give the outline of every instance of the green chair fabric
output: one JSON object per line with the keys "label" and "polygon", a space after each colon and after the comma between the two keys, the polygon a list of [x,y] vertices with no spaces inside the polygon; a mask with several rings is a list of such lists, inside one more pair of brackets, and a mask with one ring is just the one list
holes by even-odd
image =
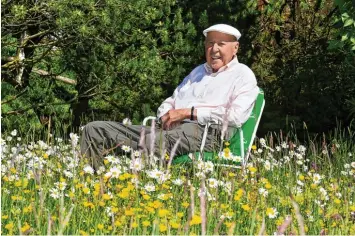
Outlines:
{"label": "green chair fabric", "polygon": [[[203,152],[202,157],[203,161],[211,161],[215,163],[221,164],[234,165],[241,165],[246,164],[248,159],[250,150],[252,146],[256,133],[263,110],[264,106],[265,106],[264,93],[261,88],[260,91],[255,102],[252,112],[248,120],[239,129],[237,126],[230,140],[228,140],[229,144],[230,153],[234,156],[240,157],[238,161],[229,160],[219,157],[218,152],[214,153],[210,152]],[[172,164],[183,164],[188,163],[193,161],[188,155],[183,155],[174,158]],[[194,153],[195,158],[200,156],[200,152]],[[243,137],[243,140],[240,138]]]}

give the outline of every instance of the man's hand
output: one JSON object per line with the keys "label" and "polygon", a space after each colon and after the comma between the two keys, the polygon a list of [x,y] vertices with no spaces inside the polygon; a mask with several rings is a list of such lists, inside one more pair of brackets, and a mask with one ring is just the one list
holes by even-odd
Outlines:
{"label": "man's hand", "polygon": [[190,119],[190,115],[191,109],[187,108],[188,109],[176,109],[170,110],[163,116],[161,118],[164,130],[168,130],[174,127],[179,124],[185,119]]}

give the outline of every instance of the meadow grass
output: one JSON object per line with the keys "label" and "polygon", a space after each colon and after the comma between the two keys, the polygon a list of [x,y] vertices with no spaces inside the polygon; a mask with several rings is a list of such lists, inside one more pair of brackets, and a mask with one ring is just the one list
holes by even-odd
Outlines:
{"label": "meadow grass", "polygon": [[[191,235],[210,234],[227,234],[231,235],[250,234],[355,234],[355,191],[354,187],[355,173],[355,147],[351,140],[355,137],[345,129],[319,141],[309,139],[306,145],[300,144],[296,136],[285,136],[281,133],[268,135],[265,139],[256,140],[251,152],[248,165],[243,168],[234,168],[217,165],[196,159],[193,164],[167,166],[169,154],[156,162],[148,162],[144,153],[123,146],[121,155],[108,155],[105,159],[105,166],[95,171],[79,153],[78,136],[72,133],[67,141],[53,136],[50,142],[31,140],[27,137],[22,137],[15,131],[3,136],[1,142],[1,234],[69,234],[73,235],[100,234],[118,235],[129,234],[187,234]],[[228,144],[225,145],[224,156],[228,156]]]}

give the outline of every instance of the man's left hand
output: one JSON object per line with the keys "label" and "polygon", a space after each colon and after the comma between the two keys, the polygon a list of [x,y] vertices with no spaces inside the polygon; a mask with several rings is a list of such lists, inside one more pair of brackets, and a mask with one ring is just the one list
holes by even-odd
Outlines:
{"label": "man's left hand", "polygon": [[170,110],[163,116],[161,118],[163,125],[163,129],[166,130],[170,129],[174,127],[185,119],[189,119],[191,114],[190,113],[191,110],[189,109],[172,109],[174,110]]}

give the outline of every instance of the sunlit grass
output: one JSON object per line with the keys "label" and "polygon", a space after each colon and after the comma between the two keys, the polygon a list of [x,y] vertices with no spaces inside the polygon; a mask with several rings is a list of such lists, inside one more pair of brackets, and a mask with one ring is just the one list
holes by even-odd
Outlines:
{"label": "sunlit grass", "polygon": [[23,143],[17,132],[13,131],[2,139],[1,194],[1,204],[2,234],[159,234],[252,234],[280,232],[286,234],[321,234],[355,234],[355,193],[354,186],[355,174],[354,145],[342,136],[334,136],[331,142],[310,142],[307,147],[296,142],[292,137],[272,136],[260,140],[254,145],[248,165],[243,169],[217,166],[210,162],[195,161],[194,165],[176,166],[167,167],[169,156],[165,156],[154,164],[140,153],[125,146],[120,156],[107,155],[104,167],[94,171],[79,154],[78,137],[71,133],[71,140],[62,140],[58,137],[53,137],[50,144],[40,141]]}

